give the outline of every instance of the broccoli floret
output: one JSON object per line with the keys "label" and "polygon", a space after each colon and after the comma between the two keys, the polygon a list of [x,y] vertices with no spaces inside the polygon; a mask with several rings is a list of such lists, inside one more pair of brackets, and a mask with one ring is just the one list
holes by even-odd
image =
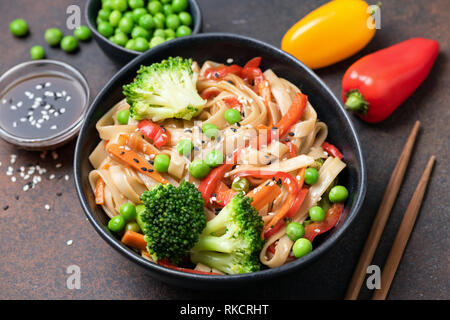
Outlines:
{"label": "broccoli floret", "polygon": [[219,214],[207,223],[197,243],[191,251],[191,261],[195,263],[202,263],[208,266],[219,270],[227,274],[234,274],[254,272],[260,270],[259,255],[264,242],[261,238],[261,234],[263,227],[263,221],[256,210],[251,206],[252,199],[239,193],[221,210]]}
{"label": "broccoli floret", "polygon": [[123,86],[124,94],[130,107],[131,114],[136,120],[149,119],[153,121],[158,121],[169,118],[180,118],[189,120],[201,111],[206,102],[199,95],[196,88],[196,84],[198,76],[192,69],[192,59],[184,59],[180,57],[170,58],[159,63],[155,63],[149,66],[141,66],[137,76],[134,81],[130,84]]}
{"label": "broccoli floret", "polygon": [[147,242],[147,249],[154,259],[163,259],[167,258],[174,263],[179,263],[182,258],[189,255],[189,250],[194,246],[206,224],[206,217],[204,209],[204,201],[201,194],[194,185],[184,180],[178,188],[170,184],[156,186],[151,190],[145,191],[141,196],[141,200],[144,202],[145,208],[140,214],[140,221],[143,228],[144,237]]}

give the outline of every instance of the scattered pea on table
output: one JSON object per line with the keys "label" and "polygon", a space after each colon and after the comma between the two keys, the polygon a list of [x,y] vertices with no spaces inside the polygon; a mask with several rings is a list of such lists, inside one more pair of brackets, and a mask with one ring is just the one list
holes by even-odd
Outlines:
{"label": "scattered pea on table", "polygon": [[20,18],[12,21],[9,26],[10,31],[13,35],[17,37],[21,37],[25,36],[28,32],[28,26],[27,22],[23,19],[21,19]]}
{"label": "scattered pea on table", "polygon": [[32,60],[38,60],[43,59],[45,58],[45,54],[44,50],[42,46],[33,46],[30,50],[30,55]]}
{"label": "scattered pea on table", "polygon": [[66,36],[61,40],[61,44],[60,45],[62,49],[63,50],[67,52],[74,52],[78,47],[78,42],[76,38],[72,36]]}
{"label": "scattered pea on table", "polygon": [[63,34],[61,30],[57,28],[50,28],[45,31],[44,37],[47,43],[51,46],[58,46],[60,43],[63,37]]}

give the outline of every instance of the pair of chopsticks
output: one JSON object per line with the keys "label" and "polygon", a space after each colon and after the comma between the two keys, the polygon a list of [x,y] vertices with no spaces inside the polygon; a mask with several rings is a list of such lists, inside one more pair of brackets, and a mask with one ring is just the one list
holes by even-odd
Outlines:
{"label": "pair of chopsticks", "polygon": [[[391,176],[372,226],[345,296],[345,300],[356,300],[366,275],[367,268],[371,262],[394,203],[397,196],[409,161],[419,128],[420,122],[417,120],[403,149]],[[373,300],[384,300],[386,297],[414,225],[416,218],[418,214],[425,191],[436,156],[431,156],[407,208],[404,215],[393,244],[381,274],[380,285],[380,289],[376,289],[372,297]]]}

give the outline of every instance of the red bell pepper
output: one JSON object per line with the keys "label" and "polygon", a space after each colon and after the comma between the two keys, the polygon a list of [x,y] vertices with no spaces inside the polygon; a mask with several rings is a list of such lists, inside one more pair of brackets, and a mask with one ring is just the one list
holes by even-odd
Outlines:
{"label": "red bell pepper", "polygon": [[385,119],[415,91],[418,86],[422,83],[429,73],[439,52],[439,45],[438,41],[421,38],[413,38],[375,52],[364,57],[355,62],[346,72],[342,81],[342,95],[346,108],[354,112],[363,120],[370,123],[376,123]]}
{"label": "red bell pepper", "polygon": [[224,65],[216,67],[206,69],[205,71],[205,75],[204,76],[208,79],[220,79],[224,77],[229,74],[240,74],[243,68],[239,66],[234,64],[235,65],[226,66]]}
{"label": "red bell pepper", "polygon": [[237,98],[233,97],[228,97],[223,99],[223,101],[231,108],[236,109],[241,112],[243,111],[243,106],[242,104]]}
{"label": "red bell pepper", "polygon": [[139,131],[145,135],[148,139],[152,140],[155,147],[160,148],[166,144],[170,143],[171,137],[170,133],[163,127],[148,120],[143,120],[139,122],[138,127]]}
{"label": "red bell pepper", "polygon": [[259,68],[262,58],[260,57],[256,57],[250,60],[244,65],[244,69],[247,68]]}
{"label": "red bell pepper", "polygon": [[340,159],[343,159],[343,155],[342,154],[339,150],[338,148],[331,144],[326,142],[323,142],[322,147],[324,151],[325,151],[330,155],[334,157],[336,157]]}
{"label": "red bell pepper", "polygon": [[335,227],[339,220],[343,211],[344,207],[344,203],[334,203],[328,211],[324,220],[320,222],[314,222],[310,224],[305,227],[305,238],[313,242],[314,238],[319,235],[324,233]]}

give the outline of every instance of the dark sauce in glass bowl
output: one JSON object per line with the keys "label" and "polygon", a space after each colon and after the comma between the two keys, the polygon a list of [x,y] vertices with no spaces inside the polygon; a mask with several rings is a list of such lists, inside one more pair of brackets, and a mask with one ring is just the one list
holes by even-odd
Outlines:
{"label": "dark sauce in glass bowl", "polygon": [[3,94],[0,98],[0,126],[9,133],[20,138],[33,139],[47,138],[60,133],[63,130],[67,128],[77,120],[82,114],[86,98],[80,84],[73,79],[67,77],[56,75],[43,75],[24,79],[16,83]]}
{"label": "dark sauce in glass bowl", "polygon": [[89,87],[83,75],[73,67],[63,62],[52,60],[38,60],[23,63],[11,68],[0,77],[0,137],[8,142],[26,149],[35,150],[53,149],[66,143],[76,136],[82,124],[89,102]]}

